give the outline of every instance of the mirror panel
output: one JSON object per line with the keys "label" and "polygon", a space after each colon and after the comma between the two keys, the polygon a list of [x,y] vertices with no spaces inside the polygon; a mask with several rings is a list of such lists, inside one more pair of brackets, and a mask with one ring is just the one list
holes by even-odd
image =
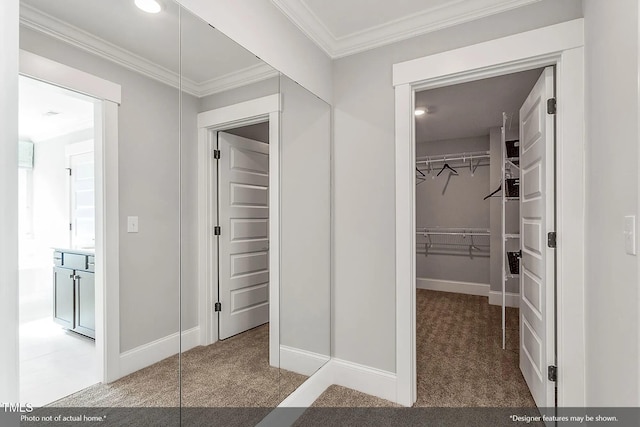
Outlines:
{"label": "mirror panel", "polygon": [[[87,335],[87,329],[95,328],[95,341],[56,326],[51,335],[37,337],[40,341],[27,348],[29,337],[21,335],[21,401],[65,407],[179,407],[179,262],[179,145],[179,7],[167,1],[161,13],[152,15],[139,11],[130,0],[21,0],[20,55],[28,52],[111,82],[121,86],[121,104],[95,100],[95,129],[86,132],[82,122],[68,128],[65,120],[75,114],[69,105],[52,103],[53,99],[45,95],[32,97],[36,105],[29,107],[40,114],[43,121],[58,121],[60,125],[55,141],[47,136],[36,139],[32,174],[54,158],[42,155],[52,142],[61,143],[55,158],[60,158],[48,183],[65,182],[65,157],[79,153],[83,142],[94,147],[95,165],[93,173],[86,162],[72,168],[70,180],[49,189],[49,195],[57,194],[76,211],[71,221],[79,229],[83,219],[96,213],[101,202],[106,213],[102,220],[94,216],[95,225],[120,223],[102,242],[96,240],[95,254],[86,242],[81,248],[92,256],[78,252],[79,247],[67,238],[55,243],[44,243],[44,252],[50,252],[44,267],[49,272],[40,283],[38,292],[50,299],[67,297],[77,312],[68,316],[68,326]],[[50,198],[33,199],[33,209],[43,216],[72,215],[67,208],[54,209]],[[70,286],[57,292],[50,275],[53,266],[76,272]],[[63,355],[57,344],[74,348],[73,341],[83,343],[90,355],[76,351]],[[45,347],[58,356],[47,361],[33,359]],[[90,296],[85,273],[95,274],[95,296]],[[21,311],[26,317],[32,308],[27,306],[30,295],[21,295]],[[89,177],[95,178],[93,196],[84,186],[91,185]],[[85,383],[71,388],[71,383],[85,377]],[[101,171],[101,164],[114,165],[118,166]],[[40,71],[45,74],[46,64],[38,62]],[[23,248],[36,243],[25,238]],[[37,396],[45,391],[52,391],[45,399]],[[110,157],[106,160],[98,141]],[[88,326],[85,320],[93,316],[93,324]],[[47,245],[60,249],[55,254]],[[42,192],[34,188],[34,197]],[[52,312],[43,317],[52,320]]]}
{"label": "mirror panel", "polygon": [[[277,352],[278,336],[271,333],[270,317],[278,307],[270,305],[271,277],[270,228],[272,195],[270,157],[277,154],[277,126],[279,99],[279,73],[271,67],[199,18],[183,8],[181,17],[182,105],[182,248],[182,341],[181,378],[183,421],[189,424],[200,422],[192,417],[212,417],[211,411],[190,410],[190,408],[245,408],[241,418],[245,424],[255,424],[280,402],[278,360],[270,360],[270,346]],[[227,411],[225,425],[234,424],[232,411]],[[214,150],[219,150],[219,160],[212,155]],[[219,235],[210,232],[220,226]]]}
{"label": "mirror panel", "polygon": [[293,390],[297,380],[294,374],[310,376],[325,364],[330,358],[330,294],[331,272],[331,110],[329,105],[286,76],[282,75],[280,85],[282,99],[281,148],[281,238],[280,340],[281,393],[286,396]]}
{"label": "mirror panel", "polygon": [[[94,109],[87,114],[94,128],[74,127],[73,143],[92,140],[102,159],[95,152],[94,195],[69,190],[70,180],[63,177],[66,204],[88,208],[78,201],[95,199],[93,210],[105,211],[103,219],[93,216],[97,229],[117,218],[116,232],[96,240],[93,260],[85,253],[84,268],[93,262],[98,297],[88,298],[96,305],[95,340],[83,338],[95,354],[105,354],[102,363],[97,357],[88,386],[42,402],[58,407],[255,407],[244,415],[258,421],[328,360],[330,353],[331,121],[328,105],[177,4],[166,0],[160,13],[151,15],[137,9],[131,0],[21,0],[21,55],[36,55],[121,86],[120,104],[70,92],[70,104],[83,102]],[[43,267],[45,300],[52,301],[56,292],[49,273],[59,259],[73,260],[75,256],[54,253],[49,247],[91,251],[91,243],[75,243],[61,229],[62,240],[48,243],[41,252],[51,255]],[[47,138],[24,132],[25,142],[33,142],[33,171],[40,167]],[[39,118],[66,117],[52,104],[45,104]],[[36,88],[30,99],[50,99]],[[92,176],[84,164],[75,176]],[[220,161],[212,158],[211,148],[222,150]],[[78,338],[76,333],[57,328],[66,337]],[[71,356],[78,375],[80,355]],[[23,360],[22,369],[39,369]],[[216,225],[222,226],[219,236],[212,233]],[[29,308],[20,308],[26,319]],[[115,187],[119,194],[109,199]],[[53,85],[52,92],[64,92]]]}

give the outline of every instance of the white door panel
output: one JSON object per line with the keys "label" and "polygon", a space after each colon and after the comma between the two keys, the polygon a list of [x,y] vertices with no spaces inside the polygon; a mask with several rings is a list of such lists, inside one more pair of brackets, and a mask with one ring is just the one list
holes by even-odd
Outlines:
{"label": "white door panel", "polygon": [[219,315],[219,339],[223,339],[268,322],[269,306],[269,268],[268,203],[269,199],[268,182],[268,144],[220,132],[218,136],[218,148],[222,154],[218,162],[219,222],[221,228],[219,258],[219,300],[221,304],[221,311]]}
{"label": "white door panel", "polygon": [[555,266],[554,249],[548,248],[547,241],[547,233],[555,231],[554,214],[554,116],[547,113],[547,100],[554,97],[553,67],[548,67],[544,71],[520,110],[520,148],[521,186],[520,203],[522,251],[520,282],[520,368],[537,405],[542,408],[555,406],[555,383],[547,379],[547,367],[555,364],[555,333],[554,318],[555,308],[554,295],[555,279],[554,272]]}

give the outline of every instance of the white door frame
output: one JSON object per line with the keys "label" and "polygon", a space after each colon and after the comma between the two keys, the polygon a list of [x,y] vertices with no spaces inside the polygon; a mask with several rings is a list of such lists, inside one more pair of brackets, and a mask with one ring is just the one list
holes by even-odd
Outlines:
{"label": "white door frame", "polygon": [[558,102],[556,133],[556,229],[558,234],[556,291],[557,321],[558,406],[585,407],[584,266],[585,217],[584,204],[585,179],[584,166],[584,18],[558,24],[397,64],[393,68],[393,83],[395,88],[396,232],[396,352],[397,402],[410,407],[417,399],[416,360],[416,345],[415,196],[415,143],[414,120],[415,91],[477,80],[556,64],[556,95]]}
{"label": "white door frame", "polygon": [[280,178],[279,171],[280,155],[279,146],[280,94],[275,94],[201,113],[197,115],[198,137],[198,266],[200,345],[208,345],[217,341],[218,337],[217,317],[213,311],[213,278],[217,275],[216,266],[208,262],[218,256],[213,233],[213,216],[215,200],[212,196],[218,191],[211,151],[213,146],[216,132],[266,121],[269,122],[269,345],[269,362],[271,366],[279,366],[279,300],[280,270],[280,203],[279,186]]}
{"label": "white door frame", "polygon": [[94,148],[95,162],[95,215],[96,233],[95,254],[96,258],[95,273],[96,300],[95,309],[96,335],[95,339],[98,362],[99,376],[105,384],[120,378],[119,268],[119,215],[118,182],[118,106],[121,102],[121,86],[111,82],[60,63],[45,58],[24,50],[20,50],[19,65],[19,74],[90,96],[96,99],[95,104]]}

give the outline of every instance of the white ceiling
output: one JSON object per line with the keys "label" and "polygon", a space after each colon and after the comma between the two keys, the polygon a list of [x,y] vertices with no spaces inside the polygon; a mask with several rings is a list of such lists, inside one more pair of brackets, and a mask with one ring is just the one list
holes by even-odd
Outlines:
{"label": "white ceiling", "polygon": [[502,125],[502,113],[505,112],[511,115],[512,126],[518,126],[519,110],[541,73],[542,69],[538,69],[503,76],[429,90],[416,93],[416,108],[426,108],[429,113],[416,117],[416,139],[418,143],[489,135],[489,128]]}
{"label": "white ceiling", "polygon": [[45,141],[63,135],[93,127],[94,111],[92,99],[74,92],[22,76],[19,77],[19,139],[35,142]]}
{"label": "white ceiling", "polygon": [[198,96],[203,96],[274,76],[277,72],[236,43],[184,9],[180,18],[177,4],[169,0],[164,1],[164,10],[156,15],[143,12],[136,7],[133,0],[21,0],[21,24],[63,40],[169,84],[177,85],[180,66],[182,67],[183,85],[186,91]]}
{"label": "white ceiling", "polygon": [[536,2],[541,0],[387,0],[381,1],[359,0],[271,0],[288,18],[333,58],[345,56],[447,27],[470,21]]}

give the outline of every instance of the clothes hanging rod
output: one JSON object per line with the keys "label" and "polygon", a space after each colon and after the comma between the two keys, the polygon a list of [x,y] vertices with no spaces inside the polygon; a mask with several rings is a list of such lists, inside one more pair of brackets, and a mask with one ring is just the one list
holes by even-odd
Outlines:
{"label": "clothes hanging rod", "polygon": [[484,229],[472,229],[450,228],[416,228],[416,234],[421,235],[427,236],[428,235],[433,236],[437,235],[448,236],[490,236],[490,230]]}
{"label": "clothes hanging rod", "polygon": [[479,159],[490,158],[490,151],[480,151],[478,152],[460,153],[456,153],[444,155],[423,156],[416,158],[416,163],[422,163],[426,164],[430,163],[455,161],[464,160],[462,161],[471,160],[475,160]]}
{"label": "clothes hanging rod", "polygon": [[424,236],[428,235],[432,236],[435,235],[462,236],[490,236],[490,232],[438,232],[426,231],[422,232],[418,231],[415,233],[419,235],[424,235]]}

